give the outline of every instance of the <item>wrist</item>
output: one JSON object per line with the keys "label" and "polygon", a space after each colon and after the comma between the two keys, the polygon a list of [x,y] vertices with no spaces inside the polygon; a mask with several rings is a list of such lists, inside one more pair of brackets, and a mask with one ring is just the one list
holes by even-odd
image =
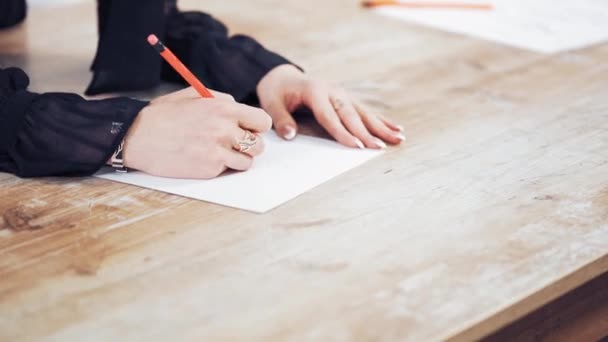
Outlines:
{"label": "wrist", "polygon": [[137,169],[138,159],[139,152],[137,151],[139,143],[138,143],[143,132],[141,132],[141,123],[147,115],[150,109],[153,105],[155,104],[151,103],[144,107],[137,115],[131,126],[125,135],[122,154],[123,156],[125,166],[132,169]]}
{"label": "wrist", "polygon": [[150,103],[141,109],[138,113],[120,142],[114,150],[113,153],[110,157],[106,162],[106,166],[113,166],[113,161],[116,156],[118,151],[121,150],[122,157],[124,166],[130,168],[135,168],[130,161],[132,160],[132,152],[128,153],[132,150],[127,147],[128,146],[127,141],[129,141],[134,132],[136,131],[143,113],[152,103],[151,101]]}
{"label": "wrist", "polygon": [[286,81],[296,79],[305,78],[305,74],[301,70],[295,66],[291,64],[282,64],[272,69],[259,81],[256,90],[258,97],[262,91],[266,88],[272,85],[280,84]]}

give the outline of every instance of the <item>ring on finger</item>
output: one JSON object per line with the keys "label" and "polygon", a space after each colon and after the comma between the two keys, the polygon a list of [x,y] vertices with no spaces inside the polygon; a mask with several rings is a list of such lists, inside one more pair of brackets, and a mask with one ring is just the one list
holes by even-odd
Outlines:
{"label": "ring on finger", "polygon": [[246,130],[245,129],[245,133],[242,139],[236,139],[236,149],[240,152],[244,153],[249,151],[255,147],[258,142],[258,136],[250,131]]}
{"label": "ring on finger", "polygon": [[331,99],[331,103],[334,109],[338,114],[345,105],[345,101],[339,98],[336,98],[332,97]]}

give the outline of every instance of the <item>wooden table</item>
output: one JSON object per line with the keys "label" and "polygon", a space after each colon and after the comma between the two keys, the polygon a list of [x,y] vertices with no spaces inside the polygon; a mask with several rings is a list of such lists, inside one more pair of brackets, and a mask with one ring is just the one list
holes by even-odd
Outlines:
{"label": "wooden table", "polygon": [[[306,68],[311,74],[343,82],[385,109],[407,128],[408,144],[313,190],[267,214],[259,215],[98,179],[48,179],[24,180],[0,173],[0,341],[51,340],[256,340],[383,341],[470,340],[486,335],[608,270],[608,43],[550,57],[387,19],[358,8],[356,1],[236,0],[232,1],[204,1],[206,10],[225,20],[236,31],[250,33]],[[34,9],[26,26],[1,35],[2,62],[23,65],[31,72],[34,90],[83,91],[91,75],[86,72],[94,53],[96,36],[94,2],[59,8]],[[202,7],[197,0],[183,1],[184,8]],[[54,32],[49,38],[38,37],[41,32]]]}

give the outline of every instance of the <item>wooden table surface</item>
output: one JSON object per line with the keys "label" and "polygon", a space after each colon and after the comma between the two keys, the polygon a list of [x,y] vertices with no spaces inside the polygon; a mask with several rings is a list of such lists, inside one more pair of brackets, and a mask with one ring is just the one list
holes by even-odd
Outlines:
{"label": "wooden table surface", "polygon": [[[98,179],[48,179],[24,180],[0,173],[0,341],[216,340],[418,341],[443,339],[470,340],[487,334],[608,270],[608,43],[552,56],[539,54],[387,19],[359,8],[354,0],[317,1],[273,0],[187,1],[181,7],[205,9],[227,22],[234,31],[250,33],[298,63],[314,75],[341,82],[387,111],[408,130],[408,144],[318,187],[267,214],[259,215]],[[63,7],[32,10],[27,26],[0,34],[1,63],[22,65],[32,74],[34,90],[83,91],[91,75],[86,71],[94,54],[96,35],[94,1]]]}

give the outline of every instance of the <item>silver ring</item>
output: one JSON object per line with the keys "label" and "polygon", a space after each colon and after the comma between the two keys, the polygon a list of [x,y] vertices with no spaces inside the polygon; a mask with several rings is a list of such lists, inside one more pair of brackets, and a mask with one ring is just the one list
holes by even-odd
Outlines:
{"label": "silver ring", "polygon": [[344,107],[345,103],[345,102],[338,98],[331,98],[331,102],[333,107],[337,114],[338,113],[339,113],[342,108]]}
{"label": "silver ring", "polygon": [[258,139],[257,135],[252,133],[252,132],[246,130],[243,138],[239,140],[237,138],[236,142],[238,147],[238,151],[243,153],[247,152],[253,148],[257,143]]}

